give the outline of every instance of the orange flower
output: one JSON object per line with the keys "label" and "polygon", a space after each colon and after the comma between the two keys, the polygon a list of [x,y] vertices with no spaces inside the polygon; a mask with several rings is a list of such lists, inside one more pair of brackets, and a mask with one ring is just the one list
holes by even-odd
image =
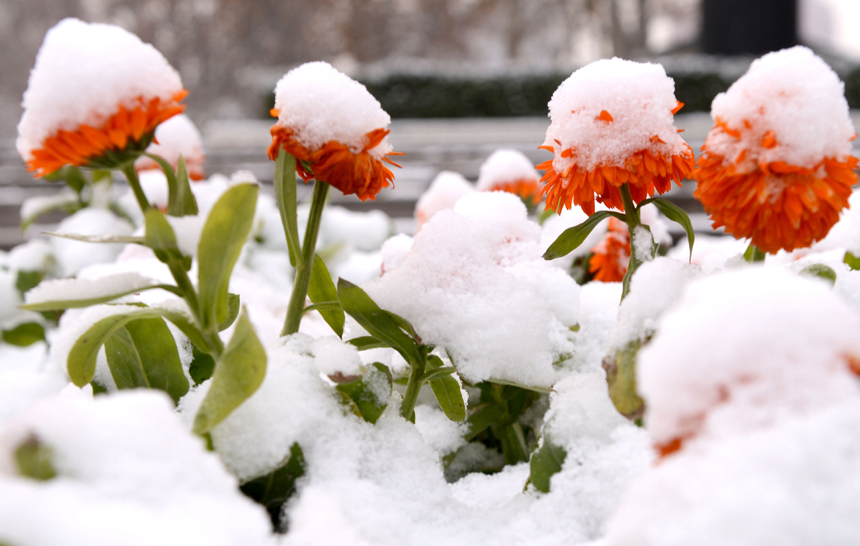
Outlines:
{"label": "orange flower", "polygon": [[[275,160],[281,148],[297,159],[297,171],[305,182],[313,178],[326,182],[339,190],[345,195],[356,194],[360,200],[374,199],[379,191],[393,183],[394,175],[383,162],[399,167],[401,166],[386,157],[377,159],[368,152],[381,143],[390,131],[386,129],[378,129],[368,132],[365,136],[365,147],[358,153],[352,152],[349,147],[336,141],[330,141],[315,149],[310,149],[300,143],[290,128],[276,124],[271,129],[273,140],[267,151],[269,159]],[[386,155],[405,155],[397,152],[390,152]],[[277,118],[278,112],[273,109],[271,114]]]}
{"label": "orange flower", "polygon": [[[759,151],[775,148],[779,143],[772,131],[763,131],[746,121],[741,129],[733,129],[719,117],[707,138],[693,176],[699,184],[693,195],[702,202],[706,212],[711,216],[715,228],[722,227],[737,238],[750,238],[752,243],[767,253],[807,247],[824,237],[838,220],[840,211],[847,207],[852,185],[857,183],[857,158],[849,155],[842,159],[826,157],[811,167],[792,165],[784,161],[761,161]],[[715,141],[730,138],[739,142],[753,132],[760,134],[760,146],[744,148],[736,157],[726,157],[709,149]]]}
{"label": "orange flower", "polygon": [[513,182],[498,184],[488,189],[487,191],[502,191],[514,194],[521,198],[529,209],[534,207],[541,201],[542,190],[538,180],[534,179],[522,179]]}
{"label": "orange flower", "polygon": [[[624,211],[620,188],[625,182],[629,186],[633,200],[637,204],[656,193],[661,194],[670,191],[673,179],[680,187],[682,181],[690,176],[694,167],[694,154],[685,142],[681,153],[661,152],[656,148],[637,151],[625,159],[623,165],[600,165],[588,171],[577,164],[577,155],[574,149],[568,148],[560,152],[561,158],[574,160],[563,172],[557,172],[551,159],[537,166],[546,172],[541,180],[546,183],[543,192],[546,196],[547,206],[559,212],[574,205],[580,206],[589,216],[595,212],[595,200],[613,209]],[[602,110],[597,119],[610,125],[614,120],[606,110]],[[657,146],[666,144],[655,134],[650,140]],[[556,152],[553,146],[540,146],[541,149]],[[673,113],[680,109],[683,103],[678,103]],[[561,143],[556,141],[560,148]]]}
{"label": "orange flower", "polygon": [[630,236],[626,224],[615,218],[610,218],[606,235],[603,240],[591,249],[592,256],[589,261],[589,273],[593,274],[595,280],[602,282],[618,282],[622,281],[627,271],[631,252]]}

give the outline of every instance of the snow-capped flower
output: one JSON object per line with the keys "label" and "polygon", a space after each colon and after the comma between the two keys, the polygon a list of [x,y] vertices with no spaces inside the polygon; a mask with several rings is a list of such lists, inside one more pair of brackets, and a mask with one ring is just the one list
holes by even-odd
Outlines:
{"label": "snow-capped flower", "polygon": [[747,73],[713,101],[712,114],[716,124],[706,139],[694,176],[698,183],[695,194],[712,218],[714,227],[725,227],[727,232],[739,238],[748,238],[763,251],[772,253],[806,247],[823,238],[839,217],[839,212],[847,207],[852,185],[857,183],[857,159],[851,155],[851,141],[856,137],[844,95],[844,86],[832,69],[805,47],[795,47],[766,55],[753,63]]}
{"label": "snow-capped flower", "polygon": [[374,199],[379,191],[393,182],[394,176],[385,163],[398,166],[386,156],[403,154],[393,152],[387,140],[390,117],[364,86],[323,62],[312,62],[300,66],[287,73],[276,86],[275,108],[270,112],[279,119],[271,129],[273,141],[268,150],[269,159],[275,160],[281,147],[297,159],[297,170],[305,181],[315,178],[324,181],[338,189],[345,195],[356,194],[360,200]]}
{"label": "snow-capped flower", "polygon": [[577,204],[589,215],[593,214],[595,200],[613,209],[624,210],[620,189],[623,184],[628,184],[634,202],[638,203],[657,192],[661,194],[669,190],[673,180],[679,184],[693,171],[694,157],[691,149],[678,135],[673,123],[673,115],[682,105],[674,97],[674,84],[660,65],[635,62],[615,58],[592,63],[574,72],[555,92],[549,104],[551,123],[542,148],[554,153],[554,159],[537,166],[545,171],[543,192],[547,197],[547,206],[557,211]]}
{"label": "snow-capped flower", "polygon": [[179,75],[156,49],[119,27],[102,24],[88,24],[72,18],[65,19],[49,30],[41,47],[23,99],[24,113],[18,127],[17,150],[35,176],[45,176],[67,165],[101,168],[116,168],[136,158],[152,141],[154,131],[159,124],[185,110],[180,103],[187,93],[183,88]]}
{"label": "snow-capped flower", "polygon": [[[162,157],[176,169],[181,154],[185,162],[189,178],[193,180],[203,180],[205,176],[204,164],[205,160],[201,135],[194,123],[185,114],[180,114],[158,126],[153,143],[147,148],[145,152]],[[161,168],[153,159],[146,156],[141,156],[134,164],[138,172]]]}
{"label": "snow-capped flower", "polygon": [[474,187],[467,179],[457,172],[449,171],[441,171],[435,177],[428,188],[417,201],[415,210],[416,232],[438,212],[442,210],[453,208],[459,199],[475,191]]}
{"label": "snow-capped flower", "polygon": [[590,250],[592,255],[589,261],[589,273],[593,274],[595,280],[602,282],[618,282],[622,281],[627,270],[631,252],[630,234],[626,225],[616,218],[610,218],[608,222],[607,231],[603,239]]}
{"label": "snow-capped flower", "polygon": [[529,159],[519,151],[507,149],[499,149],[492,153],[481,166],[476,188],[480,191],[503,191],[515,194],[521,198],[529,209],[537,205],[541,198],[540,176]]}

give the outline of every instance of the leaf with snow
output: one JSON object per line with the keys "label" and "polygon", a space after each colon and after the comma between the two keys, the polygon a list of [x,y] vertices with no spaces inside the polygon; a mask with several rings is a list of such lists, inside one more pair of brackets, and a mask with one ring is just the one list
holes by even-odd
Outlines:
{"label": "leaf with snow", "polygon": [[108,302],[127,295],[153,289],[159,288],[177,293],[176,287],[163,284],[156,280],[141,275],[135,272],[127,272],[93,280],[87,279],[63,279],[44,281],[25,294],[25,304],[20,307],[25,310],[40,311],[87,307]]}

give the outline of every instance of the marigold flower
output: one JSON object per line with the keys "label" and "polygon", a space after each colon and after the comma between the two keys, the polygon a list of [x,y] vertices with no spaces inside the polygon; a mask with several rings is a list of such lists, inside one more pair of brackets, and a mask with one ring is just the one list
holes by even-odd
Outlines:
{"label": "marigold flower", "polygon": [[338,189],[345,195],[356,194],[360,200],[374,199],[379,191],[393,182],[394,176],[385,163],[400,167],[386,156],[403,155],[392,151],[387,139],[390,118],[364,86],[323,62],[314,62],[305,64],[287,73],[277,84],[275,106],[271,113],[279,119],[271,130],[273,141],[268,150],[269,159],[275,160],[281,148],[296,158],[298,172],[306,182],[312,178],[326,182]]}
{"label": "marigold flower", "polygon": [[560,212],[563,207],[580,206],[589,215],[594,213],[596,201],[614,209],[625,210],[619,188],[627,182],[635,203],[639,203],[656,192],[662,194],[670,189],[673,180],[679,184],[693,171],[694,157],[691,149],[680,137],[673,124],[673,115],[683,106],[674,98],[674,84],[660,65],[635,62],[614,58],[595,62],[574,72],[555,92],[549,104],[551,123],[542,149],[553,152],[554,158],[537,166],[546,172],[542,179],[548,207]]}
{"label": "marigold flower", "polygon": [[593,274],[595,280],[602,282],[621,282],[627,272],[631,251],[630,235],[626,224],[615,218],[609,218],[606,234],[602,240],[590,250],[592,255],[589,261],[589,273]]}
{"label": "marigold flower", "polygon": [[748,72],[725,92],[715,98],[712,109],[715,125],[706,139],[694,176],[698,183],[695,195],[712,218],[714,227],[724,227],[727,232],[739,238],[748,238],[763,251],[772,253],[806,247],[823,238],[838,220],[840,211],[847,207],[852,185],[857,183],[857,158],[851,156],[851,141],[856,137],[843,93],[844,87],[834,72],[807,48],[797,47],[766,55],[753,63]]}
{"label": "marigold flower", "polygon": [[[205,154],[203,150],[201,135],[194,123],[185,114],[180,114],[159,125],[155,132],[154,142],[147,148],[146,152],[163,158],[176,169],[181,155],[185,162],[188,175],[191,180],[199,181],[205,179]],[[160,166],[152,159],[144,155],[135,162],[135,167],[138,172],[149,170],[160,170]]]}
{"label": "marigold flower", "polygon": [[507,149],[499,149],[492,153],[481,166],[477,184],[478,191],[503,191],[514,194],[520,197],[530,210],[541,201],[540,175],[530,160],[519,151]]}
{"label": "marigold flower", "polygon": [[115,168],[137,157],[152,142],[154,130],[159,124],[184,110],[184,105],[179,104],[186,94],[178,74],[157,50],[121,28],[110,25],[85,23],[76,19],[65,19],[49,30],[41,47],[23,99],[24,113],[18,127],[19,133],[17,147],[29,170],[37,176],[45,176],[67,165],[101,168]]}

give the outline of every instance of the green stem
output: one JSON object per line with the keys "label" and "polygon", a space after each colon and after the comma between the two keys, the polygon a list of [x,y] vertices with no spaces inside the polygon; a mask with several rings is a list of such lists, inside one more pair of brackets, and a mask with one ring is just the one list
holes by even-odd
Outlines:
{"label": "green stem", "polygon": [[425,369],[426,362],[421,362],[417,363],[413,363],[408,381],[406,390],[401,407],[401,416],[409,421],[414,422],[414,410],[419,392],[423,382],[422,379]]}
{"label": "green stem", "polygon": [[633,199],[628,184],[624,183],[620,188],[620,191],[624,207],[626,222],[632,238],[633,231],[637,226],[641,224],[639,212]]}
{"label": "green stem", "polygon": [[755,245],[751,243],[746,251],[745,250],[744,257],[745,261],[750,262],[748,263],[764,262],[766,255],[760,248]]}
{"label": "green stem", "polygon": [[124,165],[121,169],[128,181],[138,202],[142,213],[145,213],[151,206],[142,188],[134,166],[134,162],[130,161]]}
{"label": "green stem", "polygon": [[[637,254],[637,249],[635,245],[635,231],[641,224],[639,211],[632,197],[628,184],[624,183],[620,188],[620,191],[625,211],[625,220],[627,224],[630,237],[631,251],[628,265],[628,269],[622,281],[622,302],[629,293],[631,281],[635,272],[643,262],[638,259]],[[650,252],[650,257],[653,258],[654,252],[653,243]]]}
{"label": "green stem", "polygon": [[311,207],[304,239],[301,251],[301,262],[296,264],[296,275],[286,317],[281,336],[289,335],[298,332],[307,296],[314,259],[319,227],[329,188],[329,183],[317,180],[314,185]]}

